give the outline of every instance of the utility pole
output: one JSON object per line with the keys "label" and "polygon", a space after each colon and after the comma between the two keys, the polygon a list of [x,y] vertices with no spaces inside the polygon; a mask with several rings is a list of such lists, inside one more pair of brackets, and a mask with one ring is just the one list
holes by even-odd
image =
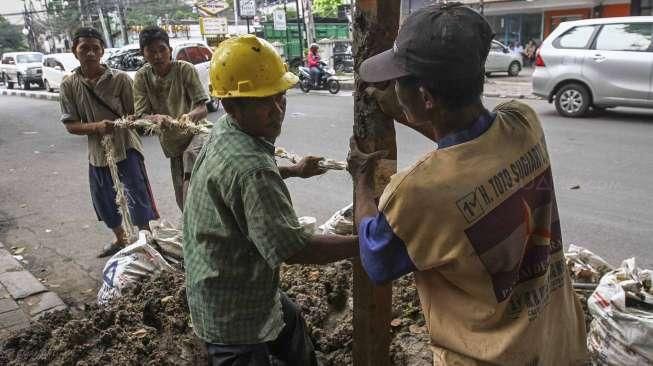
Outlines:
{"label": "utility pole", "polygon": [[121,36],[124,45],[130,44],[129,43],[129,36],[127,30],[124,7],[122,0],[117,0],[117,7],[119,22],[120,22]]}
{"label": "utility pole", "polygon": [[299,1],[295,0],[296,10],[296,20],[298,31],[299,42],[300,56],[300,62],[303,62],[304,57],[303,48],[303,43],[302,30],[300,18],[299,5]]}
{"label": "utility pole", "polygon": [[315,42],[314,20],[312,10],[312,0],[305,0],[306,4],[306,12],[305,16],[307,24],[306,30],[307,36],[307,42],[309,45]]}
{"label": "utility pole", "polygon": [[[353,326],[354,330],[353,359],[355,366],[389,366],[390,325],[392,313],[392,284],[377,286],[372,284],[362,266],[359,258],[354,261],[353,288]],[[354,134],[362,151],[368,153],[381,150],[388,151],[387,159],[378,161],[374,168],[374,189],[378,198],[396,170],[396,161],[397,157],[396,138],[393,119],[382,113],[376,101],[365,93],[365,88],[370,85],[360,79],[356,72],[355,77],[354,110]],[[355,59],[355,70],[358,70],[363,60],[393,47],[394,40],[398,31],[400,15],[400,0],[356,0],[355,8],[353,40],[353,51]],[[359,217],[355,217],[354,227],[358,227]]]}
{"label": "utility pole", "polygon": [[98,3],[97,8],[98,14],[101,24],[104,35],[107,48],[112,48],[113,46],[111,36],[108,30],[105,20],[101,5],[99,4]]}

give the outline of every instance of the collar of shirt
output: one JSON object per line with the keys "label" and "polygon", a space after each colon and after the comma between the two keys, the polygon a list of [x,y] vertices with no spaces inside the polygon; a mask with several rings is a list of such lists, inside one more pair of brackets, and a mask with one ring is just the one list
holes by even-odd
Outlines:
{"label": "collar of shirt", "polygon": [[255,139],[260,142],[267,152],[274,156],[276,148],[274,144],[274,141],[270,141],[264,138],[260,137],[255,137],[250,135],[243,130],[233,118],[231,115],[227,114],[225,120],[230,129],[234,129]]}
{"label": "collar of shirt", "polygon": [[496,117],[496,113],[492,112],[484,113],[467,129],[456,131],[448,134],[438,141],[437,140],[438,149],[443,149],[470,141],[478,137],[489,129]]}
{"label": "collar of shirt", "polygon": [[83,74],[82,71],[81,66],[78,67],[73,70],[73,73],[78,75],[81,78],[82,82],[92,87],[99,84],[105,80],[109,80],[113,77],[114,71],[109,67],[105,64],[101,64],[102,67],[104,67],[104,71],[94,84],[89,81]]}

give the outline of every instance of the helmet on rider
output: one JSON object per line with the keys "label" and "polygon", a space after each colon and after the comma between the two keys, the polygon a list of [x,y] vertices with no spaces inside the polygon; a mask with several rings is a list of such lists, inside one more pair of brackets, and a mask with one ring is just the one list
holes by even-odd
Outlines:
{"label": "helmet on rider", "polygon": [[210,67],[210,77],[213,96],[220,98],[261,97],[266,97],[275,95],[293,87],[298,82],[298,77],[289,71],[287,66],[272,45],[265,40],[252,35],[248,34],[223,41],[216,49],[213,55]]}
{"label": "helmet on rider", "polygon": [[312,43],[310,46],[310,49],[313,50],[317,50],[319,47],[320,46],[316,43]]}

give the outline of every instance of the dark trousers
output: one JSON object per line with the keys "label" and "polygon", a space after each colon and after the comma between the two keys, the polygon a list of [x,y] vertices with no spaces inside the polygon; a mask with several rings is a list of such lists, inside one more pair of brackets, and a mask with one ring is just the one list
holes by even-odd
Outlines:
{"label": "dark trousers", "polygon": [[297,307],[283,292],[280,297],[285,325],[277,339],[266,343],[238,345],[221,345],[207,343],[208,359],[209,366],[271,366],[270,355],[290,366],[318,366],[313,345],[307,331],[306,325]]}

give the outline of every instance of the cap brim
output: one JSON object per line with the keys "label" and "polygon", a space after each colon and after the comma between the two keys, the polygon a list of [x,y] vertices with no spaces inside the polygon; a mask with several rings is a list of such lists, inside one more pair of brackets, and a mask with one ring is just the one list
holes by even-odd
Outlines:
{"label": "cap brim", "polygon": [[361,65],[359,69],[359,74],[360,78],[367,82],[373,83],[386,81],[400,78],[410,74],[395,61],[393,49],[388,50],[383,52],[365,60]]}

